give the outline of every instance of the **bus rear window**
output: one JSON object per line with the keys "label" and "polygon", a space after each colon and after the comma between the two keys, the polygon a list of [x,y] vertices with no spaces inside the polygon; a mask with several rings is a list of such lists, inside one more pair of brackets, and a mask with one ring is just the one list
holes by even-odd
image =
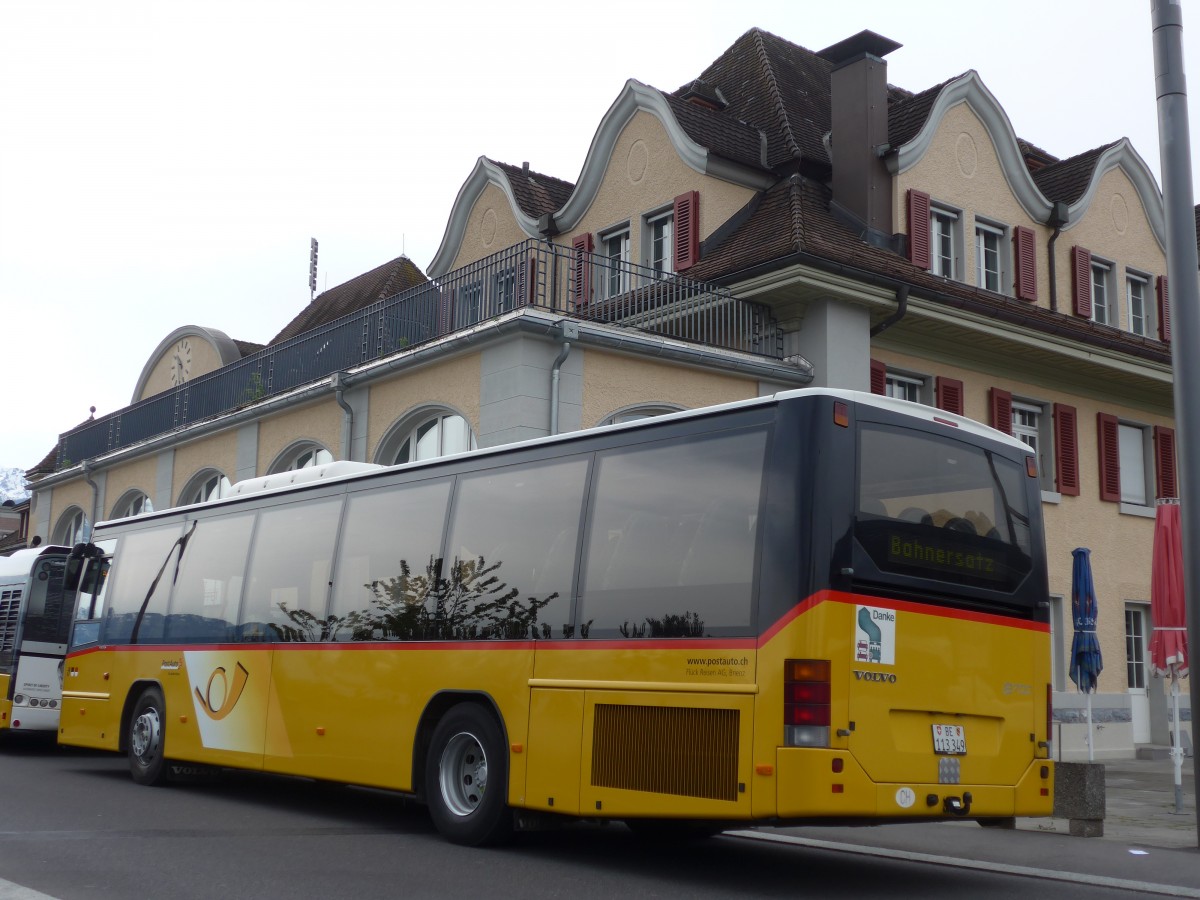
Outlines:
{"label": "bus rear window", "polygon": [[1025,469],[1015,461],[980,447],[925,432],[870,423],[861,425],[855,537],[880,572],[1007,592],[1013,591],[1031,570],[1031,532]]}

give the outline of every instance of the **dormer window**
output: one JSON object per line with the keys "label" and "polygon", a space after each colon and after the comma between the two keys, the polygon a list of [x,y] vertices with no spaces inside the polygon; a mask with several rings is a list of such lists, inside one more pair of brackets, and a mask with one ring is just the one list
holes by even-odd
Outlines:
{"label": "dormer window", "polygon": [[1132,333],[1146,337],[1151,336],[1152,330],[1147,299],[1149,280],[1149,276],[1127,270],[1126,278],[1127,282],[1127,296],[1129,329]]}
{"label": "dormer window", "polygon": [[647,218],[648,245],[647,261],[650,268],[660,275],[669,275],[674,273],[674,220],[673,209]]}
{"label": "dormer window", "polygon": [[999,293],[1006,292],[1006,262],[1004,255],[1007,244],[1003,227],[976,219],[975,232],[976,274],[976,284],[983,289]]}
{"label": "dormer window", "polygon": [[960,280],[961,266],[959,262],[961,255],[960,216],[957,211],[938,205],[931,205],[930,212],[931,247],[930,272],[948,279]]}
{"label": "dormer window", "polygon": [[618,229],[603,235],[600,240],[602,257],[605,270],[601,281],[604,298],[611,298],[619,296],[629,291],[630,233],[628,224]]}
{"label": "dormer window", "polygon": [[1106,262],[1093,257],[1091,261],[1092,305],[1092,320],[1099,324],[1116,325],[1116,310],[1111,307],[1111,289],[1112,265]]}

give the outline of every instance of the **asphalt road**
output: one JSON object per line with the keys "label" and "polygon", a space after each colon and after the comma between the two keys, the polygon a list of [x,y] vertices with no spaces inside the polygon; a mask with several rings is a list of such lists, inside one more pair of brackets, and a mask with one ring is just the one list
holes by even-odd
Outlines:
{"label": "asphalt road", "polygon": [[[1134,896],[1128,891],[1083,883],[1043,882],[1027,876],[748,837],[724,836],[692,845],[659,847],[641,842],[621,825],[580,824],[553,831],[520,834],[510,846],[498,849],[469,849],[448,844],[435,833],[423,808],[392,794],[244,773],[228,773],[211,782],[151,789],[132,784],[122,758],[9,740],[0,746],[0,900],[35,900],[37,893],[62,900],[169,897],[175,900],[252,897],[258,900],[403,897],[640,898],[820,897],[981,898],[1052,895],[1066,900]],[[930,853],[946,838],[931,832]]]}

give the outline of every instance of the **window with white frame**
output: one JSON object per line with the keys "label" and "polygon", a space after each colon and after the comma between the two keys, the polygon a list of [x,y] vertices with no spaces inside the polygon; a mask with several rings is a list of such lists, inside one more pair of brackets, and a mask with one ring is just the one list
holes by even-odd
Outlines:
{"label": "window with white frame", "polygon": [[1152,336],[1152,326],[1149,307],[1147,303],[1149,276],[1127,270],[1126,282],[1127,286],[1127,308],[1129,329],[1132,333],[1142,336]]}
{"label": "window with white frame", "polygon": [[600,239],[600,255],[605,269],[601,280],[601,291],[604,298],[617,297],[629,291],[630,233],[628,225],[616,230],[603,235]]}
{"label": "window with white frame", "polygon": [[1034,450],[1037,462],[1041,489],[1050,491],[1054,490],[1055,479],[1053,468],[1052,435],[1051,431],[1052,417],[1046,414],[1046,409],[1044,405],[1035,401],[1014,398],[1011,405],[1012,427],[1012,434]]}
{"label": "window with white frame", "polygon": [[481,320],[484,300],[483,282],[475,281],[460,288],[458,295],[458,307],[456,311],[455,322],[461,325],[475,324]]}
{"label": "window with white frame", "polygon": [[152,512],[154,508],[151,499],[143,491],[136,490],[125,493],[113,509],[112,518],[121,518],[130,517]]}
{"label": "window with white frame", "polygon": [[1120,423],[1118,427],[1121,502],[1141,506],[1147,506],[1151,490],[1149,483],[1150,473],[1146,464],[1147,455],[1146,446],[1150,438],[1148,429],[1137,425]]}
{"label": "window with white frame", "polygon": [[1146,657],[1147,641],[1146,612],[1144,604],[1128,603],[1125,609],[1126,660],[1127,668],[1127,687],[1132,690],[1146,689],[1147,675]]}
{"label": "window with white frame", "polygon": [[215,470],[207,470],[196,475],[182,492],[180,500],[180,505],[189,505],[206,502],[224,496],[231,486],[229,479],[220,472]]}
{"label": "window with white frame", "polygon": [[81,509],[74,507],[64,513],[53,533],[52,543],[62,546],[72,546],[87,539],[90,530],[88,519]]}
{"label": "window with white frame", "polygon": [[931,206],[930,216],[931,224],[931,272],[946,278],[960,280],[961,237],[960,232],[961,219],[958,212],[945,207]]}
{"label": "window with white frame", "polygon": [[1063,597],[1059,595],[1051,595],[1049,599],[1050,607],[1051,659],[1051,678],[1053,689],[1057,691],[1064,691],[1067,687],[1066,683],[1067,679],[1065,660],[1066,654],[1065,638],[1066,632],[1065,628],[1064,601]]}
{"label": "window with white frame", "polygon": [[333,455],[321,445],[314,442],[301,442],[293,446],[270,467],[269,474],[277,474],[283,472],[297,470],[333,462]]}
{"label": "window with white frame", "polygon": [[606,418],[599,424],[603,425],[625,423],[680,411],[681,407],[658,405],[643,405],[625,409]]}
{"label": "window with white frame", "polygon": [[494,292],[497,312],[505,312],[515,308],[517,283],[516,272],[514,268],[510,267],[501,270],[494,277]]}
{"label": "window with white frame", "polygon": [[889,371],[886,376],[885,391],[886,396],[920,403],[924,402],[926,381],[924,378],[918,376],[896,373]]}
{"label": "window with white frame", "polygon": [[465,418],[447,410],[426,410],[423,414],[408,418],[382,442],[376,456],[379,463],[386,465],[395,465],[438,457],[477,449],[477,440]]}
{"label": "window with white frame", "polygon": [[1116,311],[1112,305],[1112,288],[1111,284],[1112,272],[1112,265],[1093,257],[1091,261],[1092,287],[1092,318],[1097,324],[1116,325],[1117,321]]}
{"label": "window with white frame", "polygon": [[647,243],[645,257],[647,266],[660,276],[671,275],[674,271],[674,259],[673,255],[674,243],[673,235],[674,225],[673,207],[671,210],[646,217],[646,227]]}
{"label": "window with white frame", "polygon": [[1007,270],[1005,255],[1007,244],[1005,240],[1005,229],[1001,226],[977,219],[975,227],[976,281],[978,286],[990,291],[1001,293],[1006,291]]}

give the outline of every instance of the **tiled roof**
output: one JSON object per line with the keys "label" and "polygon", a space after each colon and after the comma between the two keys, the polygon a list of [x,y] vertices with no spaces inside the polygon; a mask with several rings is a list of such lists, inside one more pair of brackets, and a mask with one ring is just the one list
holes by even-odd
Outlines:
{"label": "tiled roof", "polygon": [[1093,176],[1098,158],[1106,151],[1119,142],[1114,142],[1085,152],[1076,156],[1047,165],[1032,172],[1034,183],[1051,202],[1060,201],[1070,204],[1082,197]]}
{"label": "tiled roof", "polygon": [[525,214],[536,218],[556,211],[565,205],[575,187],[573,183],[542,174],[529,169],[525,166],[519,167],[493,160],[488,160],[504,171],[508,178],[518,205]]}
{"label": "tiled roof", "polygon": [[895,99],[889,103],[888,116],[888,139],[892,147],[898,147],[913,139],[925,123],[933,106],[944,87],[955,79],[949,80],[903,99]]}
{"label": "tiled roof", "polygon": [[236,339],[233,339],[233,342],[237,348],[241,357],[244,358],[258,352],[263,349],[265,345]]}
{"label": "tiled roof", "polygon": [[392,296],[428,280],[416,265],[407,256],[402,256],[320,294],[274,338],[268,344],[273,345],[350,314],[376,301]]}
{"label": "tiled roof", "polygon": [[901,255],[865,242],[830,212],[830,188],[819,182],[794,174],[760,195],[744,212],[746,220],[723,241],[706,244],[701,261],[687,272],[690,277],[724,283],[735,282],[757,268],[788,265],[818,260],[890,282],[908,284],[924,298],[1006,321],[1018,322],[1036,331],[1059,334],[1086,345],[1103,347],[1160,363],[1170,363],[1170,352],[1159,342],[990,292],[965,283],[949,281],[912,265]]}
{"label": "tiled roof", "polygon": [[668,94],[664,95],[681,127],[694,141],[726,159],[757,168],[766,168],[763,156],[763,133],[760,129],[734,119],[725,113],[710,109]]}
{"label": "tiled roof", "polygon": [[828,167],[829,161],[822,139],[830,129],[830,106],[829,79],[831,64],[814,53],[758,28],[753,28],[741,36],[731,47],[699,75],[700,79],[720,90],[729,104],[723,113],[734,120],[744,122],[763,130],[769,139],[767,161],[771,168],[802,160]]}

